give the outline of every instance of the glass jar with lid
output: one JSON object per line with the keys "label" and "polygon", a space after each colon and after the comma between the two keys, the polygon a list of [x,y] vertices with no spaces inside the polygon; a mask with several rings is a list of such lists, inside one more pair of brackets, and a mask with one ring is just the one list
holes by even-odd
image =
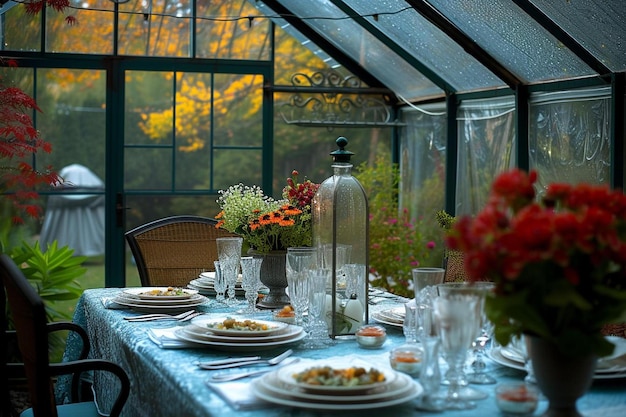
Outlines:
{"label": "glass jar with lid", "polygon": [[331,337],[346,335],[354,335],[359,327],[367,322],[368,312],[367,293],[369,262],[369,216],[367,198],[364,190],[359,182],[352,174],[351,152],[345,149],[348,142],[346,138],[340,136],[336,141],[338,149],[330,153],[333,158],[333,175],[322,182],[312,202],[313,243],[318,249],[323,266],[331,270],[331,280],[327,286],[330,301],[327,305],[327,321]]}

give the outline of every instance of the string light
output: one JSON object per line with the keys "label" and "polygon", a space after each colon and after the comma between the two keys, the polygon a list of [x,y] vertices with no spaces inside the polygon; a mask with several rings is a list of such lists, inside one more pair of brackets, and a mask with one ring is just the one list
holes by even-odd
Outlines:
{"label": "string light", "polygon": [[[300,16],[292,14],[259,15],[237,16],[196,16],[196,20],[201,20],[221,22],[233,22],[241,20],[248,20],[248,26],[251,27],[253,20],[268,19],[275,19],[296,18],[303,21],[310,20],[331,20],[335,21],[344,20],[351,20],[357,18],[366,18],[371,17],[377,22],[381,16],[387,16],[399,14],[408,10],[415,10],[410,6],[398,10],[386,12],[378,12],[367,14],[348,14],[341,16],[332,17],[326,16]],[[156,17],[165,17],[179,19],[191,19],[192,15],[186,16],[181,16],[173,14],[151,12],[150,15]],[[66,6],[67,9],[84,10],[106,12],[111,12],[110,9],[80,7],[71,4]],[[143,15],[143,12],[133,11],[118,10],[118,14],[137,15]],[[115,3],[125,3],[129,0],[110,0]],[[17,3],[26,3],[30,0],[13,0]]]}

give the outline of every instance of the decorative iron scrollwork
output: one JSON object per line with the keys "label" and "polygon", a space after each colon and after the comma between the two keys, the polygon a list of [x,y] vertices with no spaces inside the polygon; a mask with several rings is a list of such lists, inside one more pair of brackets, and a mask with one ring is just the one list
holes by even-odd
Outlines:
{"label": "decorative iron scrollwork", "polygon": [[379,126],[386,127],[404,125],[393,120],[391,108],[388,102],[388,94],[381,93],[379,89],[371,89],[364,85],[359,78],[354,76],[342,77],[337,71],[329,70],[316,72],[310,75],[299,73],[294,74],[291,78],[292,87],[286,88],[275,87],[274,91],[293,92],[286,102],[279,106],[279,112],[285,123],[313,127],[370,127]]}

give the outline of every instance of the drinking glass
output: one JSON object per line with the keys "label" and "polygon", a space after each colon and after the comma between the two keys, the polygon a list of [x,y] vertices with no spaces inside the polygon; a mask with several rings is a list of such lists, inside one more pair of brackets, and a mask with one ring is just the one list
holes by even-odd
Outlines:
{"label": "drinking glass", "polygon": [[477,311],[477,306],[479,302],[478,296],[471,294],[452,294],[436,297],[433,301],[433,318],[440,341],[441,352],[449,367],[446,376],[449,384],[444,403],[445,408],[461,410],[474,408],[476,404],[472,401],[466,399],[461,395],[462,381],[463,377],[462,370],[467,355],[468,349],[475,337],[480,320]]}
{"label": "drinking glass", "polygon": [[247,301],[248,305],[243,311],[243,313],[252,314],[259,311],[256,307],[256,302],[258,298],[258,292],[261,286],[260,275],[261,265],[263,261],[263,258],[257,258],[249,256],[241,257],[242,282],[242,286],[245,292],[245,297]]}
{"label": "drinking glass", "polygon": [[227,298],[226,303],[232,306],[238,304],[236,297],[235,288],[237,281],[241,256],[243,238],[239,237],[223,237],[221,238],[217,238],[216,241],[218,252],[218,258],[220,263],[221,269],[227,288],[228,300]]}
{"label": "drinking glass", "polygon": [[222,271],[221,266],[219,261],[214,261],[215,271],[215,276],[213,284],[214,285],[214,289],[216,293],[216,301],[221,303],[225,303],[225,297],[226,285]]}
{"label": "drinking glass", "polygon": [[317,265],[317,253],[315,248],[309,247],[291,247],[287,249],[286,262],[286,273],[289,295],[295,314],[296,325],[303,326],[303,314],[307,307],[309,294],[308,287],[308,281],[309,271],[315,269]]}
{"label": "drinking glass", "polygon": [[[322,250],[321,259],[324,267],[332,270],[333,264],[333,259],[334,258],[336,275],[337,282],[339,286],[345,286],[345,276],[344,265],[350,262],[352,245],[342,244],[335,244],[335,251],[333,256],[333,244],[324,244]],[[347,294],[346,298],[350,298],[351,294]]]}
{"label": "drinking glass", "polygon": [[443,283],[445,272],[444,268],[426,267],[412,268],[412,273],[417,313],[416,334],[417,339],[421,341],[422,335],[424,332],[425,318],[430,318],[430,315],[425,316],[423,312],[432,310],[432,299],[437,295],[436,286]]}
{"label": "drinking glass", "polygon": [[345,292],[345,296],[347,299],[356,294],[358,299],[363,300],[365,297],[365,288],[366,266],[365,264],[349,263],[342,266],[345,273],[346,288]]}
{"label": "drinking glass", "polygon": [[329,336],[327,324],[324,315],[326,308],[326,287],[327,283],[330,279],[331,273],[330,269],[324,268],[312,269],[308,271],[308,291],[309,295],[308,304],[308,334],[303,347],[313,349],[324,348],[333,344],[332,340]]}
{"label": "drinking glass", "polygon": [[405,314],[402,327],[403,327],[403,333],[405,337],[405,342],[409,344],[417,343],[417,308],[415,299],[404,304]]}

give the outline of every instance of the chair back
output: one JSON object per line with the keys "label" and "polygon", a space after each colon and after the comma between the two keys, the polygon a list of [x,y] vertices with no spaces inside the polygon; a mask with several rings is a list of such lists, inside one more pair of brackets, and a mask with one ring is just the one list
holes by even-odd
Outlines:
{"label": "chair back", "polygon": [[125,236],[135,260],[138,270],[142,286],[185,286],[192,280],[198,277],[202,271],[214,271],[214,261],[218,259],[216,240],[219,237],[237,236],[223,229],[216,228],[217,220],[210,218],[198,216],[185,215],[183,216],[173,216],[156,220],[128,231]]}
{"label": "chair back", "polygon": [[17,332],[17,338],[19,347],[24,364],[34,415],[56,417],[57,413],[53,390],[53,382],[49,370],[48,341],[47,320],[44,303],[42,299],[10,257],[3,253],[0,257],[0,272],[6,292],[14,325]]}

